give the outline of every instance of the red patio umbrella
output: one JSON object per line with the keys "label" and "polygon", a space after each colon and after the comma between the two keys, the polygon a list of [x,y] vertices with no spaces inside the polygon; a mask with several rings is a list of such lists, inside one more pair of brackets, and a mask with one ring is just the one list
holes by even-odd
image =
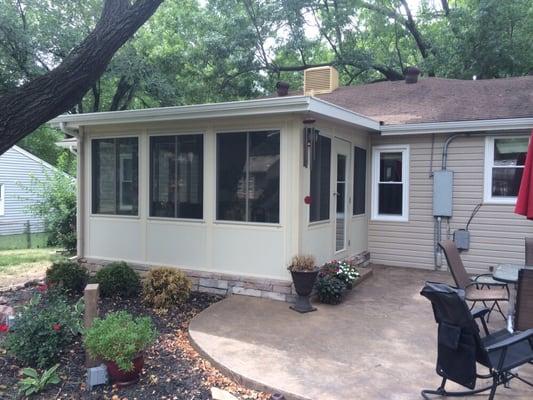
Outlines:
{"label": "red patio umbrella", "polygon": [[525,164],[518,195],[517,202],[515,208],[515,213],[526,216],[528,220],[533,220],[533,130],[532,132],[532,138],[530,138]]}

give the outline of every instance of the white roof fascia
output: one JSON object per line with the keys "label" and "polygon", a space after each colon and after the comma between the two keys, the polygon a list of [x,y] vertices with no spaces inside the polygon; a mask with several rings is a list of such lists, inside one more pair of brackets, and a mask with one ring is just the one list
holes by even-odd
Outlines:
{"label": "white roof fascia", "polygon": [[94,113],[61,115],[50,121],[51,126],[72,129],[76,129],[81,126],[149,122],[202,119],[228,117],[278,114],[304,112],[312,112],[330,118],[336,119],[346,123],[358,125],[375,130],[379,130],[379,123],[371,119],[324,101],[308,96],[288,96],[253,100],[171,107]]}
{"label": "white roof fascia", "polygon": [[381,125],[381,136],[409,135],[420,134],[443,133],[471,132],[478,131],[497,131],[533,129],[533,118],[513,118],[511,119],[501,119],[483,120],[461,121],[426,123],[411,124]]}

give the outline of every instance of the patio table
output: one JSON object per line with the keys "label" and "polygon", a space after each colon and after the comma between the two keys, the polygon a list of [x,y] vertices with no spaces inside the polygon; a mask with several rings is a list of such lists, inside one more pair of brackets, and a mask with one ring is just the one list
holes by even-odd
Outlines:
{"label": "patio table", "polygon": [[497,281],[503,282],[509,284],[509,292],[508,313],[507,328],[509,332],[513,333],[513,327],[515,310],[516,294],[516,288],[518,280],[519,271],[524,268],[533,269],[533,267],[522,265],[524,264],[500,264],[495,267],[493,274],[493,279]]}

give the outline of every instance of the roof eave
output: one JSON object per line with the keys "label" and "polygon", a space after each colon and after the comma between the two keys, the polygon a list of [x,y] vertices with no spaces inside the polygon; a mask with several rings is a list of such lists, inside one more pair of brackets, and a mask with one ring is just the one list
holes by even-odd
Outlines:
{"label": "roof eave", "polygon": [[424,123],[403,124],[387,125],[382,125],[380,129],[382,136],[389,136],[438,133],[473,132],[478,131],[497,131],[533,129],[533,117],[527,117],[523,118],[515,118],[465,121],[454,121],[446,122]]}
{"label": "roof eave", "polygon": [[346,123],[359,126],[373,130],[379,130],[379,123],[371,119],[316,98],[308,96],[288,96],[274,98],[185,106],[106,112],[81,114],[61,115],[50,121],[51,126],[73,129],[77,129],[81,126],[154,122],[221,118],[311,112]]}

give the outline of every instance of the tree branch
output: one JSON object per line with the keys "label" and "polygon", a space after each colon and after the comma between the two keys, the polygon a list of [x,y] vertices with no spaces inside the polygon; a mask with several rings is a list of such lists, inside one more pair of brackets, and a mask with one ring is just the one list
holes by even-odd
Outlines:
{"label": "tree branch", "polygon": [[127,0],[106,0],[99,20],[94,30],[77,46],[71,52],[57,68],[9,92],[0,98],[0,155],[24,136],[32,132],[42,124],[70,109],[79,102],[92,85],[103,73],[115,53],[156,10],[163,0],[136,0],[132,4]]}

